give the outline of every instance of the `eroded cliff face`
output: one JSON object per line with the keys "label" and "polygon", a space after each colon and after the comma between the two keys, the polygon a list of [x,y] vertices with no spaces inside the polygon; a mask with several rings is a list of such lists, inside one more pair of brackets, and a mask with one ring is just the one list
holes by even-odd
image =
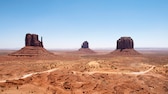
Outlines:
{"label": "eroded cliff face", "polygon": [[120,50],[125,49],[134,49],[134,45],[133,40],[131,37],[121,37],[121,38],[117,40],[117,48],[115,49],[122,49]]}
{"label": "eroded cliff face", "polygon": [[37,34],[33,34],[27,33],[25,37],[25,46],[32,46],[39,47],[43,47],[43,43],[41,38],[41,42],[39,39],[38,41],[38,35]]}

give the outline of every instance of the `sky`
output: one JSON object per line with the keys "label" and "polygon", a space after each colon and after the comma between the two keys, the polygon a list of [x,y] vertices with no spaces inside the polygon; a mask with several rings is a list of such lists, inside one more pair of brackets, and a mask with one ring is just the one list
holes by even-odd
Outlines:
{"label": "sky", "polygon": [[88,41],[90,48],[116,48],[116,42],[120,37],[125,36],[130,36],[134,41],[134,48],[168,48],[168,0],[0,0],[0,49],[9,49],[20,48],[24,47],[25,43],[25,37],[26,33],[30,33],[37,34],[43,37],[43,43],[45,48],[50,49],[77,49],[81,47],[82,42]]}

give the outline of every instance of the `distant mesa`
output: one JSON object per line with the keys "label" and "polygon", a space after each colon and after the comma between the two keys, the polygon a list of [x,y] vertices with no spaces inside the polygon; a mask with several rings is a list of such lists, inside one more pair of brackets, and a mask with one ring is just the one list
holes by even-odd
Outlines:
{"label": "distant mesa", "polygon": [[81,46],[81,47],[78,51],[78,53],[85,54],[91,54],[96,53],[94,51],[89,48],[89,44],[88,41],[84,41]]}
{"label": "distant mesa", "polygon": [[26,33],[25,42],[25,46],[32,46],[39,47],[43,47],[42,37],[41,36],[41,41],[38,40],[38,35],[36,34],[32,34],[28,33],[27,35]]}
{"label": "distant mesa", "polygon": [[41,36],[41,41],[38,40],[38,35],[37,34],[33,34],[27,33],[25,37],[25,47],[24,47],[17,51],[13,53],[9,54],[9,56],[18,56],[16,57],[21,56],[27,56],[31,57],[36,56],[43,56],[45,57],[50,56],[48,57],[52,56],[56,56],[54,54],[46,50],[43,46],[43,43],[42,38]]}
{"label": "distant mesa", "polygon": [[89,48],[89,43],[86,41],[84,41],[81,47],[82,48]]}
{"label": "distant mesa", "polygon": [[117,40],[117,46],[115,51],[111,52],[111,54],[116,55],[140,55],[140,53],[139,53],[135,50],[134,49],[134,43],[132,38],[130,37],[121,37],[121,38]]}
{"label": "distant mesa", "polygon": [[134,49],[134,45],[133,41],[131,37],[121,37],[121,38],[117,40],[117,48],[115,49],[121,49],[119,50],[126,49]]}

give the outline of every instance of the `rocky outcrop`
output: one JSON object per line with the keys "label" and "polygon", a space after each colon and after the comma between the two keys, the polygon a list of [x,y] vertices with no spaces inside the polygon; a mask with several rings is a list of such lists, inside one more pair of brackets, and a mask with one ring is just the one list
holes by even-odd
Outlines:
{"label": "rocky outcrop", "polygon": [[134,48],[134,44],[132,38],[130,37],[121,37],[121,38],[117,40],[117,48],[115,49],[121,49],[119,50],[128,49],[133,49]]}
{"label": "rocky outcrop", "polygon": [[139,53],[135,50],[134,49],[134,43],[132,38],[130,37],[121,37],[121,38],[117,40],[117,45],[116,50],[115,50],[109,54],[116,55],[114,56],[118,55],[122,56],[123,55],[127,56],[132,55],[140,55],[140,53]]}
{"label": "rocky outcrop", "polygon": [[89,48],[89,43],[86,41],[84,41],[81,47],[82,48]]}
{"label": "rocky outcrop", "polygon": [[38,35],[36,34],[32,34],[28,33],[27,35],[26,33],[25,42],[25,47],[24,47],[17,51],[10,54],[8,55],[13,56],[18,56],[16,57],[20,56],[18,57],[22,56],[35,57],[52,57],[56,56],[52,53],[46,50],[43,46],[42,37],[40,42],[38,39]]}
{"label": "rocky outcrop", "polygon": [[75,53],[84,54],[91,54],[96,53],[94,51],[89,48],[89,44],[88,41],[84,41],[81,46],[81,48]]}
{"label": "rocky outcrop", "polygon": [[27,35],[26,33],[25,42],[25,46],[32,46],[39,47],[43,47],[43,46],[42,37],[40,42],[38,39],[38,35],[36,34],[32,34],[28,33]]}

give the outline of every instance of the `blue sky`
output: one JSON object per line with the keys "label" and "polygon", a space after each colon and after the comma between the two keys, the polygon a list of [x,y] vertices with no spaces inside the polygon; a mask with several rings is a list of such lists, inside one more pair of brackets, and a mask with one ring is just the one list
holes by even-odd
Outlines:
{"label": "blue sky", "polygon": [[0,0],[0,48],[7,48],[11,49],[16,48],[20,48],[24,46],[24,39],[26,33],[33,33],[43,36],[45,48],[50,49],[67,49],[80,48],[82,42],[86,40],[89,42],[90,48],[115,48],[117,39],[118,39],[122,36],[129,36],[133,38],[135,46],[135,48],[143,47],[166,48],[168,47],[168,0]]}

